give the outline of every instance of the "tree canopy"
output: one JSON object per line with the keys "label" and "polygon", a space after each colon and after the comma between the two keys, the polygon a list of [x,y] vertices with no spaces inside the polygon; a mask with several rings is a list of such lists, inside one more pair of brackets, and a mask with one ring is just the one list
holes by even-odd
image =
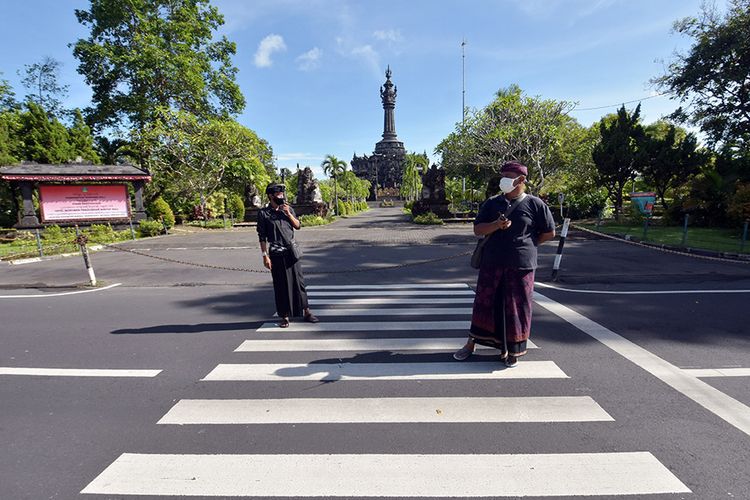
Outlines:
{"label": "tree canopy", "polygon": [[233,120],[217,118],[202,120],[189,113],[160,107],[156,112],[156,119],[141,132],[134,132],[133,141],[137,145],[146,166],[153,172],[159,188],[170,193],[172,198],[182,196],[192,200],[196,195],[205,215],[208,198],[223,186],[228,177],[238,177],[261,186],[271,181],[261,157],[266,153],[267,144],[258,138],[254,132]]}
{"label": "tree canopy", "polygon": [[458,177],[466,175],[488,179],[496,175],[504,161],[513,160],[522,162],[528,166],[530,183],[537,189],[542,188],[546,176],[556,166],[549,161],[558,143],[557,137],[559,129],[564,126],[567,120],[565,113],[572,107],[572,103],[526,96],[517,84],[498,91],[494,100],[483,109],[470,111],[466,121],[456,125],[456,131],[452,133],[437,146],[435,151],[442,156],[442,164],[449,176]]}
{"label": "tree canopy", "polygon": [[91,0],[90,9],[74,11],[78,21],[91,30],[88,39],[79,39],[73,46],[75,56],[79,61],[78,71],[93,90],[92,105],[87,111],[88,121],[96,130],[124,125],[141,128],[151,121],[155,109],[166,107],[189,112],[201,118],[233,116],[244,109],[245,101],[235,80],[237,69],[230,59],[236,52],[236,45],[225,37],[213,42],[213,34],[224,22],[223,15],[206,0]]}
{"label": "tree canopy", "polygon": [[750,148],[750,0],[730,0],[728,9],[724,17],[720,16],[714,6],[704,5],[699,16],[688,17],[676,22],[674,28],[676,32],[694,38],[694,43],[687,53],[678,54],[668,67],[666,74],[654,80],[660,87],[674,94],[687,107],[678,109],[673,116],[700,126],[710,142],[715,145],[723,143],[745,149]]}

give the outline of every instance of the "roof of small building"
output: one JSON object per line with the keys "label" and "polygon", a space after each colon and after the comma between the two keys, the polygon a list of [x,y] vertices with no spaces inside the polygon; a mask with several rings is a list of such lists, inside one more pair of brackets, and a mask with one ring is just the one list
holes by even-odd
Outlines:
{"label": "roof of small building", "polygon": [[151,181],[151,175],[147,170],[131,165],[96,165],[79,163],[57,164],[22,163],[14,165],[0,167],[0,179],[11,181],[64,181],[119,180],[138,180]]}

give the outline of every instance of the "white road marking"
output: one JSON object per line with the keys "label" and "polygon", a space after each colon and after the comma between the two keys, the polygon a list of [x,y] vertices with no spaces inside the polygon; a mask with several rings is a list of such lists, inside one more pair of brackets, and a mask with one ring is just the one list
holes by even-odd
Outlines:
{"label": "white road marking", "polygon": [[537,422],[580,422],[615,421],[612,417],[588,396],[574,397],[469,397],[447,398],[375,398],[299,399],[181,400],[157,423],[182,425],[193,424],[248,424],[333,423],[404,423]]}
{"label": "white road marking", "polygon": [[187,250],[187,248],[185,247],[167,247],[166,250],[169,251],[177,250],[181,251],[183,250]]}
{"label": "white road marking", "polygon": [[722,290],[711,289],[701,290],[645,290],[621,291],[599,290],[571,289],[540,282],[535,282],[535,286],[552,289],[559,291],[587,294],[600,294],[623,295],[670,295],[693,294],[737,294],[750,293],[750,289]]}
{"label": "white road marking", "polygon": [[469,315],[473,312],[471,308],[452,308],[447,307],[443,308],[374,308],[342,309],[329,308],[317,311],[316,314],[321,317],[340,316],[417,316],[456,315]]}
{"label": "white road marking", "polygon": [[233,246],[217,247],[213,246],[215,247],[203,247],[203,250],[239,250],[254,249],[259,247],[243,246]]}
{"label": "white road marking", "polygon": [[[384,297],[387,296],[402,296],[406,297],[413,296],[474,296],[474,291],[470,289],[465,290],[377,290],[355,291],[330,291],[324,290],[318,291],[308,294],[310,297],[335,296],[345,297],[366,296]],[[409,299],[401,299],[405,302]]]}
{"label": "white road marking", "polygon": [[728,377],[746,377],[750,376],[750,368],[719,368],[717,369],[683,369],[682,372],[688,375],[699,378]]}
{"label": "white road marking", "polygon": [[[378,338],[356,339],[284,339],[262,340],[245,340],[234,352],[281,352],[304,351],[362,351],[367,352],[417,350],[436,351],[455,351],[465,344],[467,337],[449,338],[413,338]],[[495,349],[476,344],[476,350],[496,351]],[[527,343],[527,348],[538,348],[530,339]]]}
{"label": "white road marking", "polygon": [[119,495],[246,497],[435,497],[445,498],[602,495],[642,495],[692,492],[649,452],[619,453],[521,454],[456,454],[326,455],[322,454],[270,455],[123,454],[84,489],[82,494]]}
{"label": "white road marking", "polygon": [[[407,331],[464,330],[468,331],[471,323],[467,320],[461,321],[434,321],[382,322],[323,322],[315,324],[304,322],[293,322],[283,331],[296,332],[331,332],[354,331]],[[276,323],[269,322],[262,325],[257,331],[262,332],[271,330],[276,331],[280,330]]]}
{"label": "white road marking", "polygon": [[554,300],[535,292],[534,299],[538,304],[599,341],[611,349],[650,373],[665,383],[750,436],[750,407],[731,397],[645,349]]}
{"label": "white road marking", "polygon": [[469,285],[462,283],[453,283],[437,284],[431,283],[419,284],[413,283],[411,284],[395,284],[373,285],[310,285],[305,288],[308,290],[373,290],[396,289],[470,289]]}
{"label": "white road marking", "polygon": [[0,295],[0,299],[32,298],[40,298],[55,297],[73,295],[98,292],[117,287],[122,283],[117,283],[103,287],[87,290],[83,290],[70,292],[52,293],[48,294],[20,295],[6,295],[4,296]]}
{"label": "white road marking", "polygon": [[82,377],[155,377],[163,370],[114,369],[74,369],[52,368],[32,368],[10,367],[0,367],[0,375],[40,376]]}
{"label": "white road marking", "polygon": [[410,297],[408,299],[402,298],[358,298],[354,299],[338,298],[317,298],[309,297],[309,305],[406,305],[423,305],[427,304],[431,305],[444,304],[473,304],[475,298],[471,297],[439,298],[432,298]]}
{"label": "white road marking", "polygon": [[528,379],[569,378],[553,361],[520,361],[516,367],[506,368],[499,362],[448,362],[392,363],[349,363],[325,364],[321,363],[299,364],[218,364],[202,381],[291,381],[310,380],[325,381],[348,380],[451,380],[482,379]]}

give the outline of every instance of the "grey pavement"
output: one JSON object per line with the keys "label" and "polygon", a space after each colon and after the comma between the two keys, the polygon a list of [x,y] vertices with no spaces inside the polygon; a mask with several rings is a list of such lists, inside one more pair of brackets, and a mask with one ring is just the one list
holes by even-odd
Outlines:
{"label": "grey pavement", "polygon": [[[0,314],[0,367],[163,370],[154,378],[108,378],[0,375],[0,443],[0,498],[161,498],[165,495],[78,494],[124,453],[183,454],[470,454],[555,454],[648,452],[693,493],[642,494],[630,498],[750,498],[750,436],[645,369],[642,361],[627,358],[543,307],[536,306],[532,338],[539,346],[520,362],[554,362],[569,379],[434,380],[284,381],[201,381],[218,365],[379,363],[418,366],[452,361],[449,351],[321,351],[234,352],[246,340],[462,337],[465,331],[420,332],[409,329],[407,321],[467,320],[465,315],[408,318],[402,331],[379,331],[378,324],[395,318],[371,316],[324,316],[332,304],[316,308],[325,323],[361,321],[372,325],[367,331],[330,333],[257,331],[264,322],[272,321],[273,301],[269,274],[194,267],[188,263],[261,271],[257,239],[252,229],[200,232],[128,243],[124,246],[165,260],[115,250],[92,254],[99,279],[119,287],[76,295],[16,298],[20,296],[85,291],[86,275],[79,257],[0,267],[0,297]],[[608,240],[592,239],[573,233],[566,244],[560,282],[548,281],[555,243],[543,246],[536,281],[559,288],[536,287],[538,292],[681,369],[750,368],[750,337],[747,308],[749,293],[720,294],[707,292],[750,290],[750,266],[679,256]],[[589,396],[614,419],[600,422],[423,423],[162,425],[156,423],[182,399],[195,399],[467,397],[510,397]],[[470,224],[423,228],[406,223],[397,209],[379,209],[326,226],[299,231],[309,286],[382,286],[372,298],[389,298],[388,285],[463,283],[473,286],[476,276],[465,255],[474,245]],[[699,379],[749,410],[748,376]],[[691,291],[683,294],[593,294],[584,292]],[[411,304],[406,300],[389,308],[441,307]],[[488,352],[466,363],[494,361]],[[325,274],[354,268],[372,271]],[[482,478],[466,474],[467,481],[482,482]],[[593,498],[623,498],[600,493]]]}

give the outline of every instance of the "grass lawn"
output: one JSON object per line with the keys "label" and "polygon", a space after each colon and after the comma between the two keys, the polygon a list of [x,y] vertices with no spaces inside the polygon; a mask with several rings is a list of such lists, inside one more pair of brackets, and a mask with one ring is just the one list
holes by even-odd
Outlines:
{"label": "grass lawn", "polygon": [[[733,229],[689,227],[684,247],[710,250],[722,252],[739,253],[742,235],[742,228]],[[646,240],[647,242],[677,246],[682,246],[683,234],[683,226],[669,226],[649,225]],[[604,221],[597,230],[606,234],[630,235],[639,238],[643,238],[643,224],[619,224]],[[597,231],[596,223],[581,223],[580,226]],[[743,253],[750,254],[750,241],[746,241]]]}

